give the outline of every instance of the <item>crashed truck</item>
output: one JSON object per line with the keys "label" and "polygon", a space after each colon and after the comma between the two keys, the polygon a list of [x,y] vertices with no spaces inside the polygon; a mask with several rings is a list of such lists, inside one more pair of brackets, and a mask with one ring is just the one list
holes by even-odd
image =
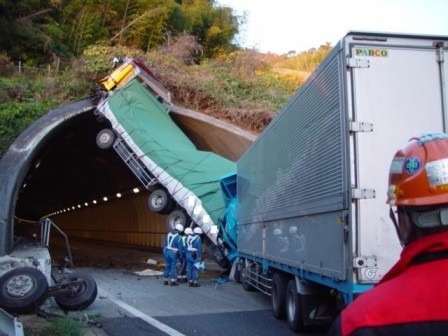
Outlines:
{"label": "crashed truck", "polygon": [[202,229],[205,235],[204,241],[209,255],[225,268],[229,266],[229,251],[219,234],[219,218],[225,210],[225,202],[221,195],[220,178],[237,170],[234,162],[212,152],[199,150],[168,114],[172,105],[170,94],[147,66],[139,59],[124,58],[115,70],[101,81],[96,99],[97,107],[95,111],[98,118],[106,118],[110,126],[99,131],[96,142],[99,147],[105,149],[113,148],[116,152],[145,188],[149,191],[148,208],[154,212],[166,215],[167,231],[173,229],[176,224],[193,227],[198,226]]}
{"label": "crashed truck", "polygon": [[329,324],[342,307],[378,282],[398,259],[401,248],[386,204],[387,186],[390,164],[396,150],[411,138],[430,132],[446,132],[448,128],[447,100],[448,96],[448,36],[429,36],[358,32],[350,32],[338,42],[325,59],[287,103],[262,133],[237,162],[237,173],[228,175],[221,180],[222,188],[227,207],[222,230],[225,242],[235,250],[231,275],[247,290],[258,290],[271,296],[273,317],[285,318],[291,330],[302,331]]}

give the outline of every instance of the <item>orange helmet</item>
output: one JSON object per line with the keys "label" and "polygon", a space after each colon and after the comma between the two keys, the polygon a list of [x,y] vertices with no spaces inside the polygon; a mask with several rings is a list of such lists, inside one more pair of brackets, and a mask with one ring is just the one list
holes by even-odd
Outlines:
{"label": "orange helmet", "polygon": [[426,134],[419,138],[413,138],[401,149],[397,151],[392,161],[389,174],[389,186],[387,203],[393,206],[415,206],[434,205],[448,203],[448,134],[442,133]]}

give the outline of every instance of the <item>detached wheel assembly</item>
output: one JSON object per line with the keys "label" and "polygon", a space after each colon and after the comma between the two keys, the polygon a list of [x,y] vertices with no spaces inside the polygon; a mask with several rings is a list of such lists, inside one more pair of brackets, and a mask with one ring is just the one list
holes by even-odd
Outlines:
{"label": "detached wheel assembly", "polygon": [[28,267],[21,267],[19,268],[13,269],[3,275],[0,279],[0,307],[1,307],[10,312],[17,313],[29,313],[34,311],[39,307],[40,307],[47,297],[49,285],[44,274],[36,268]]}
{"label": "detached wheel assembly", "polygon": [[77,273],[75,272],[62,280],[60,284],[64,286],[64,293],[57,295],[54,297],[57,304],[65,311],[73,311],[82,310],[88,307],[95,301],[97,294],[97,285],[93,277],[85,273]]}
{"label": "detached wheel assembly", "polygon": [[116,138],[116,136],[112,129],[103,129],[97,134],[96,141],[97,146],[102,149],[106,149],[111,148]]}

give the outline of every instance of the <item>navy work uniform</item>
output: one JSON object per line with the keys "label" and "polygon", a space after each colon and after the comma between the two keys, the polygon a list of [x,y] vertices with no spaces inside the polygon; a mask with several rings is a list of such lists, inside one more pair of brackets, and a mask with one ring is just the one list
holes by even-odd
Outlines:
{"label": "navy work uniform", "polygon": [[198,270],[195,266],[195,263],[202,261],[202,241],[200,235],[202,233],[202,229],[197,226],[194,230],[192,235],[188,235],[186,241],[187,249],[186,253],[187,261],[187,276],[189,283],[189,287],[199,287],[198,280]]}
{"label": "navy work uniform", "polygon": [[172,286],[179,285],[176,281],[176,270],[178,258],[184,248],[182,242],[182,237],[180,234],[183,230],[183,226],[179,224],[176,224],[174,232],[168,233],[164,241],[163,248],[164,257],[165,261],[164,278],[164,284],[168,285],[169,281],[167,280],[171,279],[170,284]]}

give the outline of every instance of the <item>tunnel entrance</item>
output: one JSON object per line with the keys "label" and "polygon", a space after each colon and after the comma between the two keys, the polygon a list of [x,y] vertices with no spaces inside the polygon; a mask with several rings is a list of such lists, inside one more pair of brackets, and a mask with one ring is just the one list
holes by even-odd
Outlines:
{"label": "tunnel entrance", "polygon": [[[52,110],[35,122],[20,135],[0,161],[0,192],[3,196],[3,201],[0,205],[0,255],[9,254],[15,245],[14,240],[20,236],[31,238],[33,234],[39,234],[39,220],[43,217],[49,217],[72,239],[82,239],[149,248],[159,248],[166,233],[165,216],[151,211],[147,204],[148,192],[113,149],[100,149],[96,143],[96,136],[100,130],[110,126],[108,119],[100,119],[94,112],[95,108],[90,97]],[[235,162],[256,137],[238,128],[200,113],[172,105],[170,116],[199,149],[214,152]]]}
{"label": "tunnel entrance", "polygon": [[63,212],[75,212],[82,207],[90,205],[100,204],[104,197],[112,198],[117,193],[127,191],[139,186],[139,182],[132,173],[112,149],[103,150],[97,147],[95,141],[98,131],[107,126],[107,121],[98,121],[95,115],[91,112],[82,114],[69,120],[56,130],[46,142],[42,144],[24,180],[16,206],[16,217],[29,220],[35,221],[44,216],[53,215]]}
{"label": "tunnel entrance", "polygon": [[59,127],[46,141],[41,143],[21,186],[16,205],[15,216],[16,220],[15,231],[16,236],[30,237],[34,234],[39,234],[38,222],[40,218],[49,216],[70,238],[93,240],[156,248],[160,246],[165,233],[164,216],[151,212],[147,206],[147,191],[120,158],[113,149],[101,149],[96,144],[96,136],[101,129],[109,126],[107,120],[99,119],[92,111],[72,118]]}

